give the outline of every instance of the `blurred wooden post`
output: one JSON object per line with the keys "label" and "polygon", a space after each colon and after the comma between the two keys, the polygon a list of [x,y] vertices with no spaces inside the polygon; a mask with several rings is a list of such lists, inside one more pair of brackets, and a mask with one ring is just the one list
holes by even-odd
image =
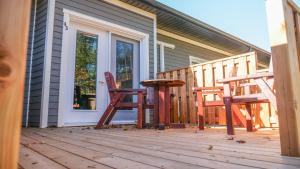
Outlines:
{"label": "blurred wooden post", "polygon": [[299,35],[299,28],[296,32],[297,27],[294,16],[299,16],[300,9],[292,1],[288,0],[267,0],[266,7],[267,7],[268,23],[269,33],[271,45],[274,73],[275,85],[279,122],[281,146],[281,151],[282,155],[293,156],[300,156],[300,80],[299,53],[297,53],[297,47],[299,50],[299,40],[297,40],[296,35]]}
{"label": "blurred wooden post", "polygon": [[23,98],[25,71],[25,65],[29,23],[30,8],[31,0],[1,0],[0,3],[0,169],[12,169],[17,168],[17,164],[19,152],[19,143],[21,124]]}

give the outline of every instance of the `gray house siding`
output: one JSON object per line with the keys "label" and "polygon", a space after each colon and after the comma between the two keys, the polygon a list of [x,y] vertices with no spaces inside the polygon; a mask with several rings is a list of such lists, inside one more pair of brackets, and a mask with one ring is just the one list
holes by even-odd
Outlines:
{"label": "gray house siding", "polygon": [[[190,64],[189,57],[190,56],[192,56],[207,60],[213,60],[226,57],[228,56],[218,53],[217,53],[201,47],[193,45],[189,43],[182,41],[169,37],[159,34],[157,36],[158,41],[160,41],[175,45],[175,49],[171,49],[166,47],[164,48],[165,60],[165,71],[170,70],[178,68],[187,66]],[[158,60],[160,59],[158,54]]]}
{"label": "gray house siding", "polygon": [[[47,13],[47,0],[37,0],[36,12],[35,27],[33,47],[32,44],[33,36],[34,12],[34,6],[35,4],[33,0],[31,9],[31,13],[30,28],[28,45],[26,69],[25,84],[24,104],[23,113],[23,125],[27,124],[26,123],[26,118],[28,99],[29,101],[28,122],[28,126],[32,126],[36,127],[39,126],[40,118],[41,103],[42,85],[44,60],[45,38],[46,27]],[[30,68],[31,50],[32,52],[32,57],[31,80],[30,84],[29,83],[30,73]],[[30,91],[29,91],[29,85],[30,85]]]}
{"label": "gray house siding", "polygon": [[58,116],[57,115],[58,111],[59,97],[59,91],[61,59],[62,40],[63,24],[63,8],[64,8],[84,14],[107,21],[117,24],[149,34],[149,45],[150,72],[150,76],[153,77],[153,55],[154,51],[153,28],[153,20],[137,14],[101,1],[97,0],[88,0],[84,1],[80,0],[56,0],[55,9],[54,31],[53,36],[52,62],[51,65],[50,90],[49,102],[48,121],[48,126],[56,125]]}

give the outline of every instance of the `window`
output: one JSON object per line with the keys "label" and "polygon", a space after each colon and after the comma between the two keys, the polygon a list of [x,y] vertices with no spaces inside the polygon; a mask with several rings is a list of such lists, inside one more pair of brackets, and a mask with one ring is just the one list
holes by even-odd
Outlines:
{"label": "window", "polygon": [[208,61],[208,60],[193,56],[189,56],[190,64],[191,65],[203,63]]}
{"label": "window", "polygon": [[97,35],[94,35],[78,31],[77,33],[76,46],[76,54],[75,77],[74,92],[73,105],[73,109],[90,110],[96,110],[96,75],[97,51],[97,47],[98,39]]}

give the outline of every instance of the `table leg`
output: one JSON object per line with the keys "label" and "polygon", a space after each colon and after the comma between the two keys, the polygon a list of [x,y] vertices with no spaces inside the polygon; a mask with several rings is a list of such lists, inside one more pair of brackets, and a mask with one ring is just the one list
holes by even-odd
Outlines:
{"label": "table leg", "polygon": [[171,108],[170,103],[170,99],[171,101],[170,96],[170,91],[169,87],[166,86],[165,89],[165,124],[166,126],[170,126],[170,114],[171,116],[170,110],[171,112],[170,106]]}
{"label": "table leg", "polygon": [[153,102],[154,106],[153,119],[153,127],[156,128],[158,127],[159,117],[159,90],[158,92],[159,88],[158,87],[154,87],[154,98]]}
{"label": "table leg", "polygon": [[199,130],[204,130],[205,121],[204,120],[204,113],[203,100],[202,91],[197,91],[197,95],[198,107],[198,124]]}
{"label": "table leg", "polygon": [[165,90],[166,92],[165,88],[166,90],[165,86],[159,86],[159,128],[160,130],[164,130],[165,128]]}

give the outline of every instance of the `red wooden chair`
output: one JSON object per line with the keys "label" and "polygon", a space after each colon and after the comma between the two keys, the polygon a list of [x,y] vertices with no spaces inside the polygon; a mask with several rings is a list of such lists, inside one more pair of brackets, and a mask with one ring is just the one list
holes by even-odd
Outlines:
{"label": "red wooden chair", "polygon": [[[198,124],[199,130],[204,130],[205,123],[204,108],[207,107],[223,107],[225,106],[223,98],[224,96],[224,90],[223,86],[216,86],[212,87],[194,87],[193,90],[196,93],[197,97],[197,101],[198,107],[197,111],[199,122],[198,120]],[[248,132],[249,131],[251,131],[249,125],[248,127],[246,122],[246,118],[242,115],[238,106],[234,105],[233,108],[233,114],[234,118],[238,124],[239,124],[243,127],[247,127]],[[215,99],[213,101],[209,101],[205,99],[206,94],[207,95],[214,95],[219,97],[219,100]],[[233,68],[230,72],[230,77],[235,77],[237,73],[237,69],[238,68],[234,67]]]}
{"label": "red wooden chair", "polygon": [[[277,111],[276,97],[274,89],[274,81],[272,64],[272,60],[271,58],[269,69],[261,71],[255,74],[239,77],[233,77],[220,80],[216,80],[220,83],[223,83],[224,90],[224,97],[223,97],[226,110],[227,132],[230,136],[234,134],[234,130],[232,122],[232,109],[234,105],[246,105],[247,112],[247,125],[252,125],[251,104],[264,103],[271,103],[275,111]],[[237,88],[244,88],[244,93],[238,95],[234,94],[231,90],[232,87]],[[252,93],[250,87],[255,87],[259,89]],[[233,86],[230,84],[238,84],[240,85]],[[245,82],[245,81],[249,83],[236,83],[239,82]]]}
{"label": "red wooden chair", "polygon": [[[118,110],[129,110],[135,108],[139,109],[138,110],[137,121],[137,128],[141,129],[143,127],[145,116],[145,111],[143,111],[147,108],[152,108],[153,106],[145,104],[146,100],[145,98],[147,94],[146,89],[117,89],[115,81],[113,75],[109,72],[105,72],[105,77],[107,84],[109,94],[110,98],[110,102],[95,128],[97,129],[101,128],[105,125],[108,125]],[[132,96],[137,94],[138,98],[138,99],[137,103],[129,102],[124,102],[124,100],[126,96]]]}

